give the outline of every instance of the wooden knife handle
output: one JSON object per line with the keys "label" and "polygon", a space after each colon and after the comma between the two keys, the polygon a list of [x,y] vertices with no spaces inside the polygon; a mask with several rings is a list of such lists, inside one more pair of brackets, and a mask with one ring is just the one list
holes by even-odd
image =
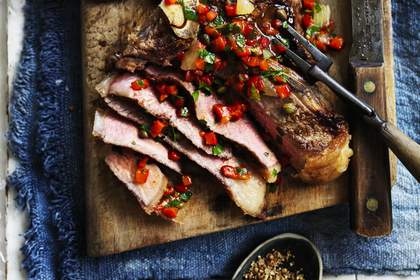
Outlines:
{"label": "wooden knife handle", "polygon": [[416,179],[420,183],[420,145],[406,135],[399,129],[395,126],[385,121],[381,129],[381,133],[390,148],[398,158]]}
{"label": "wooden knife handle", "polygon": [[[352,227],[357,234],[369,237],[376,237],[388,235],[392,232],[392,210],[390,190],[391,186],[390,172],[389,153],[387,146],[382,137],[377,130],[361,119],[354,119],[352,134],[354,155],[351,163],[352,173],[352,183],[350,189],[350,195],[351,217]],[[368,103],[375,109],[379,116],[386,118],[386,99],[384,67],[358,67],[354,67],[355,77],[355,88],[356,95]]]}

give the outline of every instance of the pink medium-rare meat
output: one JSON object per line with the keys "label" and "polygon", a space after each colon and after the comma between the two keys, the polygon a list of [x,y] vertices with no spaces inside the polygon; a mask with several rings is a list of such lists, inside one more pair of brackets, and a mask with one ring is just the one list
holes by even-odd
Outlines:
{"label": "pink medium-rare meat", "polygon": [[104,160],[114,174],[128,189],[135,197],[147,214],[152,214],[162,198],[168,183],[168,179],[167,178],[156,164],[147,164],[146,167],[149,171],[148,179],[144,184],[140,185],[135,184],[133,180],[137,167],[137,162],[140,157],[133,152],[126,151],[123,153],[110,152]]}
{"label": "pink medium-rare meat", "polygon": [[[141,78],[139,76],[130,74],[124,74],[119,76],[115,75],[109,77],[100,83],[96,88],[102,97],[113,96],[111,95],[123,97],[134,100],[138,103],[138,105],[154,117],[168,121],[170,125],[176,128],[189,140],[197,147],[211,155],[212,153],[212,147],[210,146],[204,145],[202,137],[200,135],[201,130],[198,124],[188,118],[181,118],[177,116],[176,110],[168,101],[160,102],[150,87],[139,91],[136,91],[131,88],[131,83]],[[224,158],[228,158],[232,157],[232,153],[227,146],[219,156]]]}
{"label": "pink medium-rare meat", "polygon": [[[205,122],[209,129],[244,148],[256,158],[264,169],[262,173],[263,177],[270,183],[277,181],[277,175],[281,170],[281,166],[275,155],[267,145],[259,134],[254,125],[246,116],[236,121],[222,124],[217,122],[213,113],[213,106],[217,104],[222,104],[225,102],[214,95],[207,96],[200,91],[198,99],[194,102],[196,115],[197,119]],[[154,66],[148,66],[145,70],[146,73],[156,79],[169,80],[177,83],[183,87],[191,95],[195,90],[194,86],[191,83],[183,81],[179,75],[171,71],[161,69]]]}
{"label": "pink medium-rare meat", "polygon": [[[224,165],[236,166],[240,166],[240,162],[238,158],[233,158],[226,160],[211,156],[193,146],[186,138],[181,136],[176,142],[168,137],[163,137],[163,141],[181,153],[214,176],[218,181],[222,183],[229,195],[237,206],[241,208],[243,212],[251,216],[262,218],[265,204],[266,185],[263,179],[258,176],[256,172],[252,172],[251,179],[244,181],[231,179],[223,176],[220,171]],[[126,118],[141,125],[145,124],[149,121],[145,115],[132,104],[120,98],[107,99],[107,104],[117,112]]]}
{"label": "pink medium-rare meat", "polygon": [[93,130],[92,134],[106,143],[131,149],[148,156],[160,163],[181,174],[181,167],[179,163],[168,159],[168,149],[160,143],[152,139],[140,138],[138,134],[138,128],[134,125],[121,119],[121,118],[109,113],[98,111],[96,110]]}

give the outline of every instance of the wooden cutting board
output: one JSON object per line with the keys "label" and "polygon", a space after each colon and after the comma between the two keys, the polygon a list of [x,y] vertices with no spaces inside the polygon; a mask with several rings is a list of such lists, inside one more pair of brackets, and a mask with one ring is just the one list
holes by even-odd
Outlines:
{"label": "wooden cutting board", "polygon": [[[192,237],[247,225],[261,221],[242,215],[240,210],[228,199],[222,187],[214,180],[205,176],[196,174],[194,178],[193,198],[186,206],[186,211],[189,215],[183,224],[177,225],[166,222],[157,217],[147,216],[141,209],[134,198],[112,174],[104,162],[104,156],[110,148],[91,136],[96,101],[98,97],[93,87],[105,76],[106,57],[113,51],[111,47],[119,36],[121,23],[129,18],[133,12],[143,12],[147,18],[147,12],[138,7],[144,1],[134,0],[100,2],[92,0],[84,0],[82,6],[83,20],[82,24],[84,71],[85,162],[86,178],[86,205],[87,253],[91,256],[100,256],[112,254],[147,246]],[[287,181],[277,192],[269,197],[269,205],[273,210],[270,220],[344,203],[348,202],[348,172],[334,182],[322,185],[308,185],[292,180]],[[332,16],[336,22],[336,33],[344,35],[346,42],[346,47],[343,51],[331,54],[335,63],[331,70],[331,74],[344,84],[349,85],[349,74],[348,55],[351,44],[351,26],[350,1],[327,0],[332,9]],[[382,97],[387,99],[387,104],[393,104],[388,109],[388,116],[392,116],[391,121],[395,123],[395,104],[393,68],[391,9],[390,0],[384,0],[384,36],[387,95]],[[396,162],[393,157],[390,168],[394,182],[396,174]]]}

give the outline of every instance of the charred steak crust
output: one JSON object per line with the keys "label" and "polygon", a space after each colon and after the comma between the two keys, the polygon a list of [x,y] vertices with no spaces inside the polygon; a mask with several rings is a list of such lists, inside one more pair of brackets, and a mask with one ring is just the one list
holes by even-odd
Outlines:
{"label": "charred steak crust", "polygon": [[[148,9],[149,13],[137,15],[133,13],[134,18],[127,22],[123,29],[120,41],[119,53],[121,54],[121,61],[117,62],[117,68],[122,69],[133,70],[133,66],[137,70],[144,66],[142,62],[133,60],[132,58],[140,59],[160,65],[170,65],[170,61],[180,52],[188,48],[193,40],[187,39],[183,39],[176,36],[171,28],[167,18],[159,7],[157,6],[152,6]],[[129,57],[129,59],[124,60],[125,57]]]}

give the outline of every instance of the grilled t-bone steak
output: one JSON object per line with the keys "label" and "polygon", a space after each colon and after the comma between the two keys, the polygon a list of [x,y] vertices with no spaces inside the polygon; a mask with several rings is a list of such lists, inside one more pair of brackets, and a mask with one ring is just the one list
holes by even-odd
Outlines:
{"label": "grilled t-bone steak", "polygon": [[[202,137],[200,135],[201,130],[198,124],[188,118],[179,118],[177,115],[176,110],[168,101],[160,102],[150,88],[143,89],[142,91],[134,91],[131,87],[131,83],[139,79],[137,75],[124,74],[119,76],[118,75],[110,76],[99,84],[96,89],[102,97],[111,96],[113,95],[127,98],[136,101],[140,107],[144,109],[150,114],[160,119],[168,121],[170,125],[176,128],[185,136],[197,147],[209,154],[212,154],[212,150],[211,146],[204,145]],[[229,158],[233,156],[229,148],[225,148],[223,152],[218,156],[225,158]]]}
{"label": "grilled t-bone steak", "polygon": [[[194,103],[197,120],[204,121],[209,129],[221,135],[244,148],[254,156],[260,163],[264,169],[263,175],[270,184],[277,180],[277,175],[281,170],[281,166],[275,155],[266,144],[250,120],[246,116],[234,122],[230,122],[222,124],[217,122],[213,113],[213,106],[217,104],[222,104],[225,102],[214,95],[205,95],[201,91],[198,98]],[[148,66],[145,70],[146,73],[156,80],[167,80],[175,82],[186,90],[191,96],[196,89],[192,83],[183,81],[179,74],[173,71],[163,69],[153,66]]]}
{"label": "grilled t-bone steak", "polygon": [[131,151],[127,150],[122,153],[111,152],[106,156],[105,161],[106,163],[114,174],[133,194],[138,201],[140,205],[145,211],[146,213],[151,214],[155,212],[155,208],[161,200],[168,183],[168,179],[156,164],[147,164],[146,167],[149,171],[148,180],[140,186],[132,182],[137,166],[137,161],[140,157]]}
{"label": "grilled t-bone steak", "polygon": [[[206,170],[222,183],[228,194],[236,204],[236,205],[242,209],[244,213],[251,216],[263,218],[264,216],[266,185],[263,179],[256,175],[252,168],[247,166],[247,169],[251,170],[251,177],[247,180],[235,180],[223,176],[220,171],[222,167],[227,165],[234,166],[241,166],[241,161],[234,157],[226,160],[209,155],[199,150],[189,143],[184,137],[180,137],[176,142],[165,136],[162,140],[183,154],[188,158]],[[139,124],[143,124],[150,119],[133,106],[128,106],[127,101],[119,98],[110,98],[107,101],[109,107],[128,119]],[[138,130],[134,125],[127,123],[127,120],[112,118],[109,115],[102,120],[104,126],[107,126],[115,128],[120,125],[118,132],[123,133],[130,131],[130,136],[132,130]],[[113,131],[107,130],[107,134],[99,135],[104,139],[111,139],[109,135]],[[113,142],[112,144],[119,145],[123,145]]]}
{"label": "grilled t-bone steak", "polygon": [[335,179],[347,169],[350,158],[353,153],[349,146],[351,137],[349,133],[348,125],[342,116],[333,111],[330,104],[324,94],[330,89],[320,83],[312,87],[295,72],[287,67],[281,66],[283,74],[287,76],[292,90],[290,97],[296,109],[295,113],[289,114],[281,109],[285,101],[276,97],[262,96],[260,101],[249,99],[250,110],[260,124],[264,127],[281,151],[289,156],[293,166],[298,172],[299,178],[306,182],[326,182]]}

